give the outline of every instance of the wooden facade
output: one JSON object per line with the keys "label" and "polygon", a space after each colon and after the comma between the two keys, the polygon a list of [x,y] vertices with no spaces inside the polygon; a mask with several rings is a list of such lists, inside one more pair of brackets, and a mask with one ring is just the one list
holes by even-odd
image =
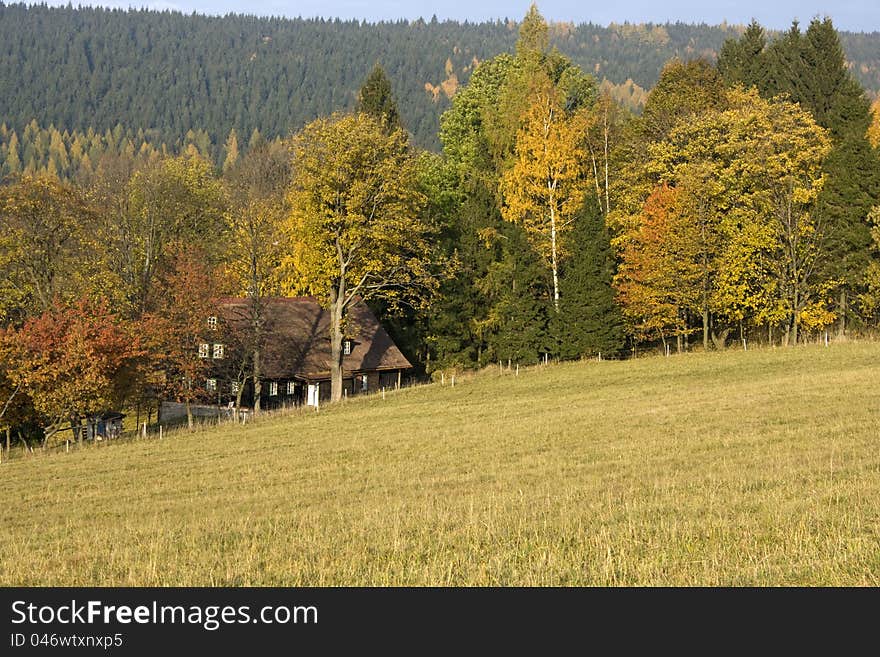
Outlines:
{"label": "wooden facade", "polygon": [[[263,410],[293,405],[318,405],[330,398],[330,314],[312,297],[283,298],[274,297],[262,300],[263,348],[261,352],[261,384],[260,405]],[[350,310],[345,327],[345,340],[347,344],[343,358],[343,386],[347,397],[399,386],[411,365],[364,302],[358,302]],[[218,327],[216,343],[209,345],[208,351],[212,356],[216,351],[216,344],[222,344],[221,352],[226,362],[217,361],[212,385],[216,387],[217,403],[224,406],[234,404],[241,388],[241,407],[250,408],[254,403],[254,388],[250,367],[235,367],[234,358],[249,358],[248,337],[253,320],[253,309],[250,298],[223,298],[218,301],[218,317],[210,323]],[[244,373],[240,380],[230,373]]]}

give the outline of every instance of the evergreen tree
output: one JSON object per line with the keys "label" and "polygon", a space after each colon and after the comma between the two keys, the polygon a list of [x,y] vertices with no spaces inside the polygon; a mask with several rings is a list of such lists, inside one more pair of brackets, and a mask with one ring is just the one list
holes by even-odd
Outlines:
{"label": "evergreen tree", "polygon": [[358,98],[357,111],[368,114],[379,120],[389,134],[401,126],[400,115],[392,90],[391,83],[381,65],[377,63],[364,83],[359,92]]}
{"label": "evergreen tree", "polygon": [[[868,213],[880,200],[880,157],[868,140],[871,117],[870,105],[863,88],[850,74],[839,36],[830,19],[813,19],[805,34],[796,23],[762,53],[753,54],[751,63],[745,63],[738,69],[727,64],[735,57],[725,57],[719,60],[720,71],[737,70],[742,74],[727,80],[757,86],[764,97],[785,94],[811,112],[819,125],[829,130],[833,140],[832,151],[825,165],[826,182],[817,207],[826,236],[825,247],[824,274],[839,282],[837,312],[840,320],[838,332],[844,334],[847,318],[851,314],[849,301],[861,288],[870,259],[869,245],[871,241]],[[743,54],[748,51],[745,34],[736,47],[732,46],[727,51]],[[770,71],[766,79],[759,72],[763,69]]]}
{"label": "evergreen tree", "polygon": [[561,278],[562,296],[561,312],[554,324],[554,335],[558,343],[558,355],[565,360],[600,354],[604,357],[615,357],[623,351],[625,344],[623,319],[615,299],[615,293],[612,286],[615,264],[603,215],[597,200],[589,197],[576,221],[571,256]]}
{"label": "evergreen tree", "polygon": [[548,331],[551,314],[556,314],[550,301],[548,275],[542,262],[531,248],[525,231],[516,226],[505,226],[499,240],[501,257],[490,265],[484,278],[478,282],[477,288],[484,294],[489,305],[488,312],[479,329],[487,346],[484,362],[498,361],[525,364],[536,364],[542,354],[556,354],[555,344]]}
{"label": "evergreen tree", "polygon": [[767,90],[769,72],[765,50],[767,45],[766,36],[764,30],[754,19],[747,28],[740,39],[731,38],[725,41],[718,55],[717,68],[726,83],[731,86],[738,83],[748,86],[755,85],[761,94]]}

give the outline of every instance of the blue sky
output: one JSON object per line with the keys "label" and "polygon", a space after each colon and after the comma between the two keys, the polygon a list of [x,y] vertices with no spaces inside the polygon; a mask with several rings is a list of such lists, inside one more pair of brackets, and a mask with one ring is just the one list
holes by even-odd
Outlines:
{"label": "blue sky", "polygon": [[[788,27],[794,17],[805,23],[815,16],[830,15],[839,29],[857,31],[880,31],[880,2],[875,0],[725,0],[710,2],[695,0],[622,0],[610,1],[568,0],[545,0],[537,5],[546,18],[557,21],[590,22],[605,25],[611,22],[661,22],[672,21],[718,23],[725,20],[729,23],[747,23],[754,17],[765,26],[775,29]],[[485,0],[478,2],[463,0],[137,0],[83,0],[81,4],[94,4],[119,7],[134,6],[213,14],[238,13],[311,17],[315,16],[383,20],[428,18],[436,14],[438,18],[478,21],[499,18],[521,19],[530,4],[529,0]],[[67,0],[49,0],[49,4],[67,4]]]}

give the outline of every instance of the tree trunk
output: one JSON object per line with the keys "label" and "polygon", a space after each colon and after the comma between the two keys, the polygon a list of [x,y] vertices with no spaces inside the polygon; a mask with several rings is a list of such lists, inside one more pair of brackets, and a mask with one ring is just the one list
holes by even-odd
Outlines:
{"label": "tree trunk", "polygon": [[557,248],[557,233],[554,203],[551,201],[550,207],[551,229],[551,259],[554,293],[554,308],[557,313],[559,310],[559,292],[558,271]]}
{"label": "tree trunk", "polygon": [[[185,401],[185,405],[187,416],[187,424],[189,429],[193,429],[194,425],[193,417],[190,400],[187,396]],[[140,427],[137,428],[140,430]]]}
{"label": "tree trunk", "polygon": [[261,352],[259,348],[255,348],[253,354],[253,374],[254,392],[253,409],[254,415],[260,414],[261,402]]}
{"label": "tree trunk", "polygon": [[847,304],[847,299],[846,290],[842,289],[840,293],[839,308],[840,319],[838,327],[837,337],[842,340],[845,336]]}
{"label": "tree trunk", "polygon": [[5,432],[5,447],[7,454],[10,452],[11,444],[11,427],[7,425]]}
{"label": "tree trunk", "polygon": [[600,211],[604,214],[606,214],[602,202],[602,194],[600,186],[598,170],[595,154],[593,148],[592,143],[588,143],[593,171],[597,197],[596,195]]}
{"label": "tree trunk", "polygon": [[331,376],[331,402],[341,401],[343,392],[342,347],[343,336],[342,329],[344,294],[344,290],[339,290],[334,287],[331,291],[330,308],[330,330],[331,356],[330,360]]}
{"label": "tree trunk", "polygon": [[608,115],[610,98],[604,105],[604,112],[603,116],[604,120],[604,163],[605,185],[604,191],[605,193],[605,215],[607,216],[610,212],[609,178],[609,136]]}
{"label": "tree trunk", "polygon": [[246,377],[240,384],[238,390],[236,394],[235,403],[235,413],[234,418],[237,423],[240,419],[241,400],[244,391],[244,387],[246,382]]}
{"label": "tree trunk", "polygon": [[712,340],[716,349],[720,351],[725,349],[727,340],[730,332],[730,328],[725,328],[724,330],[717,334],[712,330]]}
{"label": "tree trunk", "polygon": [[704,351],[709,351],[709,316],[708,309],[704,306],[702,313],[703,339],[703,345]]}

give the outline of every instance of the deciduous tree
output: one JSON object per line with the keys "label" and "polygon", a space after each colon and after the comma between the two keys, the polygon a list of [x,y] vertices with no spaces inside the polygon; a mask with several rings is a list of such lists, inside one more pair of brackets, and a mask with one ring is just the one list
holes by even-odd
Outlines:
{"label": "deciduous tree", "polygon": [[261,398],[262,355],[268,327],[264,298],[278,294],[280,287],[279,269],[282,257],[282,223],[287,212],[285,195],[289,184],[290,168],[289,154],[286,148],[264,143],[250,150],[238,164],[227,173],[230,206],[228,243],[224,259],[224,269],[232,294],[243,294],[249,298],[246,321],[250,328],[246,336],[242,336],[243,350],[248,353],[250,367],[249,377],[254,383],[254,413],[260,413]]}
{"label": "deciduous tree", "polygon": [[196,247],[179,245],[170,255],[168,268],[164,270],[157,284],[155,309],[143,318],[144,333],[149,339],[148,344],[151,368],[151,379],[163,395],[185,403],[188,426],[193,427],[192,404],[199,400],[209,401],[206,381],[212,369],[213,347],[217,333],[209,327],[208,318],[216,315],[216,303],[217,283],[215,275],[202,251]]}
{"label": "deciduous tree", "polygon": [[90,421],[102,412],[120,408],[136,382],[139,361],[143,354],[141,340],[132,327],[103,304],[82,300],[71,307],[58,303],[38,317],[29,320],[15,333],[8,373],[10,381],[27,393],[42,421],[45,434],[44,443],[69,423],[78,439],[82,440],[81,424],[83,420]]}
{"label": "deciduous tree", "polygon": [[295,166],[289,196],[289,214],[285,224],[286,246],[284,290],[296,294],[313,294],[330,311],[331,399],[342,399],[342,347],[347,311],[358,300],[382,296],[389,304],[424,303],[439,285],[431,265],[436,261],[431,240],[435,228],[424,221],[420,212],[426,201],[417,186],[417,169],[405,135],[400,129],[388,134],[377,120],[365,114],[337,115],[312,122],[293,138],[292,150]]}
{"label": "deciduous tree", "polygon": [[524,227],[534,247],[547,261],[552,275],[554,308],[559,309],[559,274],[560,260],[566,249],[565,237],[570,231],[575,215],[582,207],[588,186],[583,167],[587,159],[583,143],[585,117],[580,112],[566,113],[564,101],[556,87],[546,78],[538,82],[532,93],[530,106],[517,137],[515,150],[516,158],[512,168],[502,176],[500,187],[504,202],[502,213],[505,219]]}

